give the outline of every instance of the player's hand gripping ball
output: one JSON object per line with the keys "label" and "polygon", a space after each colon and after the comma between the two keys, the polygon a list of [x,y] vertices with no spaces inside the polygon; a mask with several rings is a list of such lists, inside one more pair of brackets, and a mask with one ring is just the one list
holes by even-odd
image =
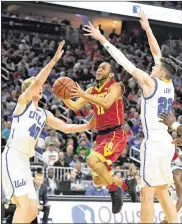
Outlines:
{"label": "player's hand gripping ball", "polygon": [[72,87],[77,85],[75,83],[71,78],[67,77],[62,77],[58,79],[54,82],[52,90],[55,96],[60,99],[62,100],[66,100],[71,98],[70,92],[71,94],[71,89],[74,88]]}

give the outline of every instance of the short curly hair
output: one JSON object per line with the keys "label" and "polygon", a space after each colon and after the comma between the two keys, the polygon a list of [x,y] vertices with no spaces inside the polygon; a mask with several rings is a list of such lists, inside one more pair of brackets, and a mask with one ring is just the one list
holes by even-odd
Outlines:
{"label": "short curly hair", "polygon": [[167,76],[170,78],[176,74],[178,69],[177,70],[177,66],[170,58],[166,58],[162,57],[160,60],[162,68],[163,66],[167,71],[168,72]]}

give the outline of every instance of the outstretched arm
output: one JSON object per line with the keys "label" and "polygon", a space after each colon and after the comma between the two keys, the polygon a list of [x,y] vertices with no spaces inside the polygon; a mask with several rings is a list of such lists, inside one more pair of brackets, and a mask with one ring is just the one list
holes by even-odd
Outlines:
{"label": "outstretched arm", "polygon": [[127,59],[124,54],[108,41],[107,40],[100,32],[98,28],[97,29],[93,27],[93,26],[89,21],[89,25],[85,25],[86,28],[82,28],[87,32],[89,33],[83,35],[87,36],[91,36],[99,41],[116,61],[119,64],[130,74],[136,79],[137,79],[141,86],[144,87],[144,86],[151,87],[154,89],[155,85],[155,83],[153,79],[146,73],[141,70],[136,68],[134,64]]}
{"label": "outstretched arm", "polygon": [[146,14],[145,16],[144,12],[140,11],[138,14],[141,20],[140,19],[140,23],[142,27],[146,32],[150,48],[152,54],[154,58],[155,63],[156,65],[159,61],[159,60],[162,56],[160,48],[156,39],[153,33],[148,20]]}
{"label": "outstretched arm", "polygon": [[41,88],[47,79],[53,67],[61,57],[64,51],[62,49],[64,45],[65,41],[62,41],[59,45],[54,57],[53,58],[40,72],[35,78],[35,82],[32,83],[21,95],[18,100],[20,104],[23,103],[27,103],[25,102],[30,101],[35,93],[39,93]]}
{"label": "outstretched arm", "polygon": [[78,125],[74,124],[68,124],[61,120],[55,117],[51,112],[47,111],[47,124],[51,127],[57,130],[59,130],[67,134],[70,133],[83,132],[87,130],[89,130],[93,128],[95,128],[95,117],[93,116],[87,124]]}

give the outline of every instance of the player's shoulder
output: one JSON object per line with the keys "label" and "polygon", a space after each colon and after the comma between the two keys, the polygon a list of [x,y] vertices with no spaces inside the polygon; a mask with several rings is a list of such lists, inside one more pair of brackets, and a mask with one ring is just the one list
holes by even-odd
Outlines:
{"label": "player's shoulder", "polygon": [[30,106],[32,102],[31,100],[27,101],[26,101],[22,99],[22,95],[20,95],[17,102],[16,106],[13,113],[13,116],[20,116],[25,113]]}
{"label": "player's shoulder", "polygon": [[118,88],[121,89],[119,88],[124,87],[124,84],[122,82],[118,82],[114,80],[112,80],[114,81],[110,84],[109,89],[114,89]]}

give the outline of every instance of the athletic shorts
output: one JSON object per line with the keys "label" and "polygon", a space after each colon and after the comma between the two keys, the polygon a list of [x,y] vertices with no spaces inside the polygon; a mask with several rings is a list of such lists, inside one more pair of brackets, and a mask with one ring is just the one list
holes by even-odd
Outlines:
{"label": "athletic shorts", "polygon": [[141,145],[140,154],[141,163],[140,170],[140,175],[142,179],[141,183],[141,187],[144,187],[146,183],[149,186],[156,186],[168,184],[173,184],[173,176],[171,168],[171,162],[174,155],[175,149],[175,145],[171,144],[172,140],[172,136],[167,133],[157,133],[159,132],[150,134],[148,139],[144,139]]}
{"label": "athletic shorts", "polygon": [[36,196],[35,187],[34,187],[32,174],[30,168],[29,156],[19,151],[14,149],[7,146],[6,146],[4,151],[2,154],[2,184],[5,197],[9,202],[13,196],[19,197],[28,194],[29,199],[33,199],[36,200]]}
{"label": "athletic shorts", "polygon": [[127,140],[126,139],[126,135],[124,131],[125,130],[120,129],[104,135],[97,135],[96,140],[96,147],[92,154],[94,154],[103,162],[104,162],[109,165],[116,161],[120,155],[121,155],[125,148]]}

